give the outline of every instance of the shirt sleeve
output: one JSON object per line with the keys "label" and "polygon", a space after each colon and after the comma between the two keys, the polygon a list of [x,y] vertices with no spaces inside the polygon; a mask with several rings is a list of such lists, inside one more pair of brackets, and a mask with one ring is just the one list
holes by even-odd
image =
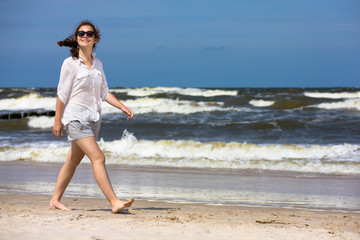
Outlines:
{"label": "shirt sleeve", "polygon": [[105,75],[104,70],[103,72],[103,68],[101,71],[102,73],[102,77],[101,92],[101,97],[103,101],[106,101],[106,99],[109,93],[109,90]]}
{"label": "shirt sleeve", "polygon": [[74,78],[72,73],[67,63],[66,64],[65,60],[61,68],[60,77],[58,86],[57,90],[57,94],[60,99],[65,105],[68,103],[69,99],[73,84]]}

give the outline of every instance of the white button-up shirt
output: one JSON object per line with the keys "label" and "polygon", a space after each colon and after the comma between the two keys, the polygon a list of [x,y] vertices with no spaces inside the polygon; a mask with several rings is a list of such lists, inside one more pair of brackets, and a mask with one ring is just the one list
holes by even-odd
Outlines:
{"label": "white button-up shirt", "polygon": [[74,59],[70,57],[64,60],[61,70],[59,83],[57,90],[57,94],[60,99],[65,105],[65,107],[62,118],[62,124],[66,125],[73,120],[78,120],[81,122],[90,121],[94,122],[100,120],[101,110],[101,100],[105,101],[108,94],[109,90],[103,69],[103,66],[100,60],[96,58],[93,52],[93,58],[94,58],[92,67],[90,68],[84,64],[82,58]]}

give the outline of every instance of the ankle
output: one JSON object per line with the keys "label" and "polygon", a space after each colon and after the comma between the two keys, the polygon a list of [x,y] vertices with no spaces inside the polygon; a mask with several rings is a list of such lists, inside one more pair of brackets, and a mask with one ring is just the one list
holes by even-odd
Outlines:
{"label": "ankle", "polygon": [[58,198],[52,197],[50,201],[51,202],[55,202],[53,203],[57,202],[60,202],[60,198]]}
{"label": "ankle", "polygon": [[112,200],[109,200],[111,206],[113,206],[117,204],[117,203],[121,201],[122,200],[120,200],[117,198],[116,198]]}

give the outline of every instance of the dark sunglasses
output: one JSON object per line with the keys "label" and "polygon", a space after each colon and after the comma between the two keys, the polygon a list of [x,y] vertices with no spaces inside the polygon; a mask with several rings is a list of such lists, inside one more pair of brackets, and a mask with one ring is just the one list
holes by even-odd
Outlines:
{"label": "dark sunglasses", "polygon": [[78,31],[77,34],[79,37],[84,37],[86,34],[88,37],[92,37],[93,36],[95,32],[93,31],[86,31],[88,32],[82,31]]}

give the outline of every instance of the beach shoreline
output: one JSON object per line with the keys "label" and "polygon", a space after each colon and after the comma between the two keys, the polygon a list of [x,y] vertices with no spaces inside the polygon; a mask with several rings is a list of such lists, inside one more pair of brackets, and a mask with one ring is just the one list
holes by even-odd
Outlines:
{"label": "beach shoreline", "polygon": [[[360,191],[358,187],[360,183],[360,175],[336,175],[307,173],[241,170],[172,168],[141,166],[108,165],[107,169],[115,191],[117,195],[123,198],[134,198],[164,202],[174,202],[199,203],[232,206],[257,206],[311,210],[360,211]],[[62,165],[61,163],[49,163],[25,161],[2,161],[0,165],[0,192],[6,193],[35,194],[51,195],[55,186],[56,179]],[[94,178],[91,165],[85,160],[79,165],[75,174],[65,193],[65,196],[74,197],[104,197]]]}
{"label": "beach shoreline", "polygon": [[278,239],[339,239],[354,240],[360,238],[360,213],[356,212],[320,211],[308,211],[302,210],[264,207],[219,206],[200,204],[178,203],[170,203],[141,200],[136,200],[131,208],[122,210],[120,214],[112,214],[105,198],[64,197],[63,202],[71,208],[72,212],[67,212],[49,208],[48,204],[51,196],[47,195],[27,194],[18,194],[0,193],[0,239],[129,239]]}

